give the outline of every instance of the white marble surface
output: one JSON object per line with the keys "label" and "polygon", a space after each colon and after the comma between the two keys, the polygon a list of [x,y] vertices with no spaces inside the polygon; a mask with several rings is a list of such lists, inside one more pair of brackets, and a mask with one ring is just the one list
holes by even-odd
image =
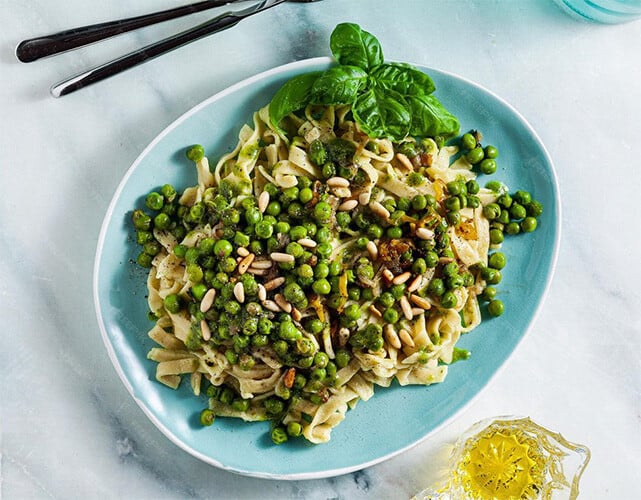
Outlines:
{"label": "white marble surface", "polygon": [[[443,462],[443,447],[478,419],[501,414],[523,414],[591,448],[594,456],[582,480],[580,498],[624,500],[639,498],[638,473],[641,469],[641,268],[638,264],[641,230],[639,203],[641,143],[641,22],[615,26],[590,25],[569,19],[550,1],[327,0],[311,5],[287,4],[105,82],[56,101],[48,93],[49,84],[193,23],[193,18],[131,34],[69,54],[28,65],[17,63],[12,50],[20,39],[78,25],[142,13],[181,3],[174,0],[32,1],[0,0],[0,348],[0,497],[5,498],[406,498],[429,484]],[[354,21],[379,36],[388,59],[412,61],[457,73],[492,89],[519,109],[539,133],[556,163],[563,203],[563,232],[557,271],[543,309],[532,330],[500,374],[466,411],[431,439],[389,461],[357,473],[326,480],[283,482],[240,477],[205,465],[170,443],[148,420],[129,395],[110,363],[98,330],[91,290],[93,258],[103,214],[125,170],[158,132],[193,105],[233,83],[265,69],[297,59],[328,54],[328,36],[336,23]]]}

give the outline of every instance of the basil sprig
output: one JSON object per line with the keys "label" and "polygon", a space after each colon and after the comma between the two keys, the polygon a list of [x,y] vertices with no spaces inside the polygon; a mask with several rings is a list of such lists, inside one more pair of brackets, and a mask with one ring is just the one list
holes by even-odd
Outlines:
{"label": "basil sprig", "polygon": [[270,104],[270,120],[275,127],[279,127],[282,119],[289,114],[302,109],[309,104],[326,105],[338,105],[351,104],[354,118],[364,132],[370,136],[400,141],[409,135],[417,137],[452,136],[457,134],[460,126],[457,118],[448,111],[433,94],[435,87],[431,77],[409,64],[384,62],[382,48],[376,37],[352,23],[343,23],[336,26],[330,37],[330,48],[338,64],[324,71],[299,75],[286,82],[275,94]]}

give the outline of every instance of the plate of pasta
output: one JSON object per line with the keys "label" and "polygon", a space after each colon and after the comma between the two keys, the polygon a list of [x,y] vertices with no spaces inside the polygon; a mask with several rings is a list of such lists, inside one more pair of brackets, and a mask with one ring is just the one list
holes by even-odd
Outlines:
{"label": "plate of pasta", "polygon": [[[560,201],[552,161],[534,130],[516,110],[491,92],[463,78],[434,69],[373,60],[360,64],[333,34],[334,59],[316,58],[284,65],[245,80],[197,105],[160,133],[131,166],[114,195],[103,224],[95,260],[94,294],[100,329],[110,357],[122,381],[147,416],[173,443],[205,462],[230,471],[256,477],[295,479],[329,477],[364,468],[393,456],[427,438],[463,410],[490,381],[529,330],[546,294],[555,264],[560,232]],[[367,87],[374,81],[405,81],[404,87]],[[342,79],[341,95],[332,94],[332,77]],[[344,30],[360,29],[354,25],[338,25]]]}

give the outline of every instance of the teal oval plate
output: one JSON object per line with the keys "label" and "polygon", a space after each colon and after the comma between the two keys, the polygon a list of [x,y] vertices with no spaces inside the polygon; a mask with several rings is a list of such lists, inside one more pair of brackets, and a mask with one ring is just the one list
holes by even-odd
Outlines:
{"label": "teal oval plate", "polygon": [[219,418],[212,427],[202,428],[197,416],[206,403],[205,396],[195,397],[185,383],[176,392],[155,381],[155,363],[145,357],[153,342],[146,336],[151,324],[147,319],[146,272],[132,263],[138,253],[129,221],[132,208],[143,206],[145,193],[168,182],[180,189],[196,184],[196,171],[184,155],[185,148],[196,143],[203,144],[212,160],[234,148],[241,124],[252,124],[252,113],[266,104],[282,83],[296,74],[325,68],[332,64],[330,58],[316,58],[288,64],[249,78],[217,94],[190,110],[159,134],[131,166],[118,187],[105,216],[98,243],[94,272],[94,298],[99,325],[107,351],[123,383],[146,415],[173,442],[192,455],[212,465],[241,474],[278,479],[298,479],[328,477],[347,473],[381,462],[426,439],[463,410],[491,380],[530,329],[549,286],[557,255],[560,232],[560,202],[555,172],[549,156],[533,129],[514,108],[486,89],[457,76],[428,68],[420,68],[434,78],[437,98],[461,120],[461,130],[480,129],[487,143],[499,148],[498,171],[493,177],[480,176],[481,185],[489,179],[503,180],[512,190],[527,189],[545,206],[535,233],[507,238],[502,250],[509,259],[498,294],[505,304],[505,312],[500,318],[488,319],[458,343],[473,353],[469,360],[452,365],[444,383],[428,386],[377,388],[374,397],[349,411],[344,421],[333,430],[330,443],[314,446],[298,438],[278,447],[270,442],[268,422],[246,423],[239,420]]}

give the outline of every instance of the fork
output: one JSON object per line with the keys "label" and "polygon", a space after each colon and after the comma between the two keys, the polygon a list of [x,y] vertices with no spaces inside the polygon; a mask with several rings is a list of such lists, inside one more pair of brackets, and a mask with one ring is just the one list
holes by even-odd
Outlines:
{"label": "fork", "polygon": [[[107,63],[100,65],[57,83],[51,87],[50,92],[55,97],[61,97],[117,74],[196,40],[232,27],[248,17],[288,1],[302,3],[310,3],[322,0],[263,0],[248,8],[233,12],[226,12],[206,22],[139,49]],[[16,55],[21,62],[31,62],[41,58],[61,53],[129,31],[204,10],[233,3],[239,0],[206,0],[197,3],[147,15],[77,28],[46,36],[23,41],[17,46]]]}

